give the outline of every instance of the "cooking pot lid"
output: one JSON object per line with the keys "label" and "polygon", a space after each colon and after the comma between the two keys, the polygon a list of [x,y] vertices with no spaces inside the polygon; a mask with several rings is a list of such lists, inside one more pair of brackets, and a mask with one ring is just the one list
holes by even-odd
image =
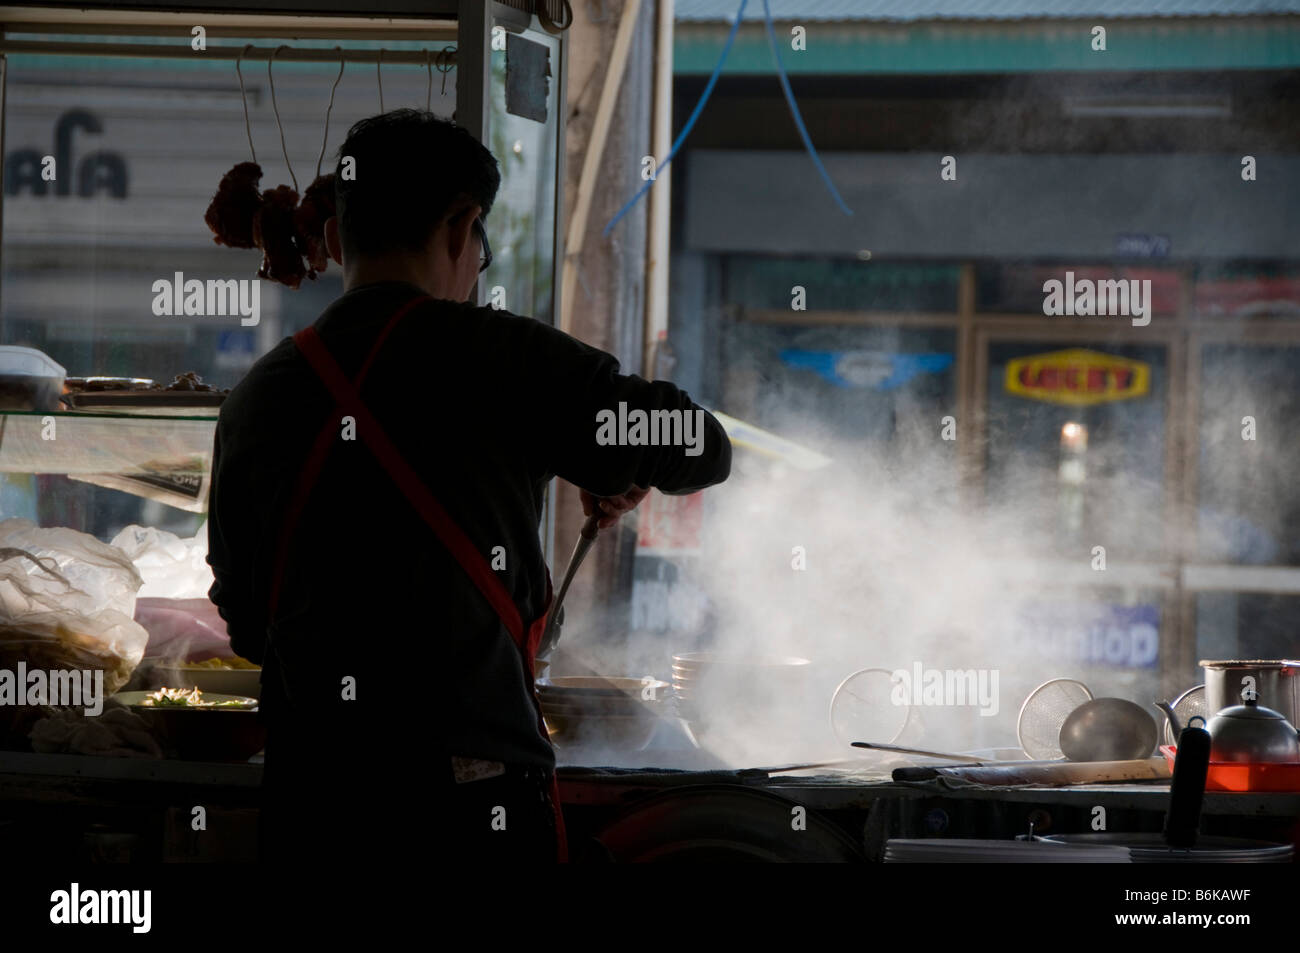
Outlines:
{"label": "cooking pot lid", "polygon": [[1266,721],[1280,721],[1285,722],[1285,717],[1280,713],[1267,707],[1259,706],[1255,698],[1247,698],[1243,704],[1223,709],[1217,714],[1215,718],[1229,718],[1245,720]]}
{"label": "cooking pot lid", "polygon": [[1300,661],[1292,660],[1199,660],[1198,665],[1204,668],[1231,668],[1280,669],[1284,671],[1291,670],[1300,670]]}

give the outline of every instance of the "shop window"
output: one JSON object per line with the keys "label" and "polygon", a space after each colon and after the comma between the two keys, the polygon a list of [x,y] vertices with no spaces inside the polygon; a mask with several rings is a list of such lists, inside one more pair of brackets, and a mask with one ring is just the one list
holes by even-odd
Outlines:
{"label": "shop window", "polygon": [[[828,606],[862,596],[863,588],[846,566],[870,561],[871,538],[851,535],[854,525],[872,525],[854,494],[867,494],[878,509],[885,495],[914,501],[917,515],[941,499],[952,505],[958,490],[957,444],[941,436],[942,418],[956,413],[955,329],[851,325],[796,326],[736,321],[722,324],[718,360],[723,382],[714,408],[739,422],[745,430],[734,437],[732,474],[723,492],[707,491],[687,497],[652,496],[640,513],[629,619],[633,634],[659,637],[642,640],[648,655],[634,660],[651,668],[662,663],[665,643],[677,651],[709,649],[752,631],[754,650],[774,650],[779,639],[790,638],[779,654],[789,654],[820,612],[802,588],[805,577],[830,588],[820,599]],[[805,549],[822,571],[806,574],[798,570]],[[901,524],[921,526],[900,509],[887,515]]]}
{"label": "shop window", "polygon": [[[1300,595],[1288,594],[1238,592],[1204,592],[1196,595],[1196,659],[1276,659],[1295,658],[1300,650],[1295,631],[1295,620],[1300,614]],[[1189,680],[1187,687],[1204,681],[1202,669],[1198,666],[1185,674]]]}
{"label": "shop window", "polygon": [[480,283],[489,304],[548,323],[554,323],[555,169],[557,159],[559,38],[530,33],[526,36],[506,35],[490,52],[492,77],[489,87],[489,147],[499,162],[502,179],[500,193],[486,224],[495,259]]}
{"label": "shop window", "polygon": [[857,326],[801,326],[755,324],[739,321],[725,326],[722,359],[725,390],[721,410],[807,444],[825,455],[843,460],[859,453],[881,454],[905,449],[912,442],[939,445],[941,417],[955,413],[956,391],[955,357],[956,331],[944,328],[925,329]]}
{"label": "shop window", "polygon": [[[341,291],[341,276],[335,264],[296,291],[263,280],[256,325],[243,325],[241,317],[156,316],[152,283],[182,272],[186,279],[253,278],[262,253],[216,245],[203,216],[224,171],[251,157],[233,60],[15,55],[9,57],[4,126],[5,159],[3,281],[0,343],[34,346],[46,351],[75,375],[117,375],[168,379],[183,371],[195,371],[217,386],[232,387],[257,357],[285,335],[312,322]],[[275,96],[291,164],[301,193],[312,182],[322,145],[326,109],[337,63],[275,62]],[[268,82],[265,58],[242,63],[253,142],[264,175],[259,186],[293,185],[284,160]],[[353,122],[381,111],[375,70],[350,64],[336,92],[322,172],[332,171],[333,154]],[[429,80],[423,66],[391,65],[383,68],[384,108],[425,106]],[[443,95],[440,76],[433,74],[433,111],[449,117],[454,107],[454,71]],[[48,183],[32,173],[32,158],[53,156],[56,179]],[[275,39],[221,39],[221,45],[275,46]],[[294,46],[332,48],[337,41],[295,40]],[[384,41],[385,49],[415,49],[422,44]],[[122,37],[120,43],[162,43],[156,38]],[[357,42],[349,47],[379,48],[379,42]]]}
{"label": "shop window", "polygon": [[[127,376],[166,381],[191,370],[216,387],[233,387],[255,360],[286,335],[311,323],[342,291],[340,270],[332,262],[325,273],[296,291],[262,280],[255,324],[243,324],[243,316],[155,315],[153,284],[159,280],[254,279],[262,252],[217,246],[203,216],[224,172],[251,157],[234,60],[14,55],[6,58],[4,214],[0,344],[38,348],[64,366],[70,376]],[[20,515],[110,538],[126,523],[141,522],[191,536],[202,517],[55,476],[32,478],[17,473],[0,477],[0,516]],[[289,157],[301,193],[314,179],[337,62],[275,62],[275,94]],[[267,60],[262,58],[241,64],[253,141],[263,173],[260,188],[292,184],[284,161],[267,78]],[[334,154],[352,122],[381,111],[375,70],[349,65],[336,91],[322,173],[332,171]],[[383,67],[384,108],[425,107],[430,86],[424,66],[394,64]],[[443,93],[442,77],[433,73],[432,111],[450,117],[455,103],[454,70]],[[352,48],[422,49],[431,43],[387,40],[348,42]],[[220,46],[275,47],[279,39],[222,37]],[[8,35],[21,40],[101,41],[103,37]],[[338,40],[293,40],[293,47],[334,48]],[[116,37],[126,44],[183,42],[172,38]]]}
{"label": "shop window", "polygon": [[1197,267],[1194,274],[1193,297],[1193,314],[1201,318],[1300,318],[1300,269],[1293,263],[1264,264],[1251,262],[1204,264]]}
{"label": "shop window", "polygon": [[1300,379],[1295,372],[1300,363],[1300,346],[1212,344],[1202,350],[1198,471],[1198,533],[1197,562],[1300,565],[1300,486],[1295,478],[1300,465],[1300,448],[1294,438],[1294,422],[1300,414]]}
{"label": "shop window", "polygon": [[1166,526],[1163,518],[1166,438],[1167,354],[1163,347],[1077,344],[1039,341],[995,341],[988,347],[986,493],[992,519],[1007,532],[1014,532],[1017,547],[1090,561],[1094,546],[1104,546],[1108,560],[1118,562],[1157,557],[1162,553]]}

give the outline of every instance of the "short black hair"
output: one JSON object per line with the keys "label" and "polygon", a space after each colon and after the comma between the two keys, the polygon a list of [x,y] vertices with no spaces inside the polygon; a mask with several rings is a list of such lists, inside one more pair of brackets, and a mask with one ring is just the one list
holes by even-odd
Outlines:
{"label": "short black hair", "polygon": [[[501,181],[497,163],[491,152],[464,128],[426,111],[402,108],[364,119],[353,125],[338,152],[335,181],[336,209],[344,255],[370,256],[395,251],[418,251],[426,246],[433,231],[457,199],[466,197],[482,208],[485,217],[494,201]],[[353,159],[355,178],[344,179],[344,157]]]}

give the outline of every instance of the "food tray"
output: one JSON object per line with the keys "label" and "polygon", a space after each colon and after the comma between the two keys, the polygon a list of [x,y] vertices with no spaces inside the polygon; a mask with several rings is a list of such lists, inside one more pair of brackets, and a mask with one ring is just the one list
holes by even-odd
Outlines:
{"label": "food tray", "polygon": [[[1206,791],[1247,792],[1300,792],[1300,762],[1271,763],[1223,762],[1210,762],[1205,787]],[[1162,745],[1160,749],[1172,769],[1176,755],[1176,746]]]}
{"label": "food tray", "polygon": [[125,390],[129,391],[146,390],[153,388],[155,382],[151,379],[123,377],[94,376],[90,377],[66,377],[64,383],[65,393],[117,391]]}
{"label": "food tray", "polygon": [[216,416],[220,406],[227,395],[218,392],[150,390],[125,390],[72,393],[63,395],[62,400],[71,410],[94,413],[195,416]]}

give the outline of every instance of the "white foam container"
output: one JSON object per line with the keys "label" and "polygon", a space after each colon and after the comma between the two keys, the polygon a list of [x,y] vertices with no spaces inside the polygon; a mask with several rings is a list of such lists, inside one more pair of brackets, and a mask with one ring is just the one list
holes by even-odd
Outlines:
{"label": "white foam container", "polygon": [[19,346],[0,346],[0,409],[9,410],[45,411],[59,409],[59,399],[67,374],[66,369],[38,349]]}

